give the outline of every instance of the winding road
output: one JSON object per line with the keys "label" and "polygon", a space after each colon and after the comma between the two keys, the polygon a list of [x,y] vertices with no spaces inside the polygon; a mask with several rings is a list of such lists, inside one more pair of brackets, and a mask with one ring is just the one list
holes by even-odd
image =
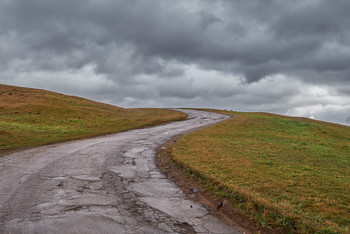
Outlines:
{"label": "winding road", "polygon": [[192,110],[181,110],[190,116],[187,120],[150,128],[135,130],[88,139],[39,147],[11,154],[0,158],[0,233],[137,233],[239,233],[217,218],[211,215],[206,208],[188,199],[173,182],[167,179],[157,168],[155,162],[155,155],[158,148],[176,135],[183,134],[205,126],[225,120],[227,116],[218,114]]}

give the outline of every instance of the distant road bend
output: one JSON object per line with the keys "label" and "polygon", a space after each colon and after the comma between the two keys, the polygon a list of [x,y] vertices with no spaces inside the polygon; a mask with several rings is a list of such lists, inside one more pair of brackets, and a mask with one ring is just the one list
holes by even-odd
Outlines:
{"label": "distant road bend", "polygon": [[181,110],[189,115],[188,120],[145,129],[134,130],[100,137],[39,147],[11,154],[0,158],[0,233],[143,233],[240,233],[210,214],[206,208],[187,199],[185,195],[179,193],[179,188],[165,177],[157,168],[155,164],[156,149],[174,136],[224,120],[227,116],[218,114],[192,110]]}

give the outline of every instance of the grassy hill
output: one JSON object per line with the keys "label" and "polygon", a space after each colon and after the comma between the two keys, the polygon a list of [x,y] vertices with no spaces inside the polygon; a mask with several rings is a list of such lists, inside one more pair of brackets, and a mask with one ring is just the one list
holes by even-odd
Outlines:
{"label": "grassy hill", "polygon": [[0,85],[0,150],[11,149],[21,147],[35,146],[55,142],[95,136],[149,126],[183,119],[187,116],[182,113],[174,111],[162,109],[125,109],[85,99],[42,90],[17,87],[5,85]]}
{"label": "grassy hill", "polygon": [[297,118],[261,113],[243,113],[223,111],[218,111],[235,117],[221,123],[185,136],[172,149],[172,157],[177,162],[191,175],[203,183],[206,189],[213,192],[216,196],[230,200],[240,212],[258,222],[263,226],[286,232],[315,233],[350,233],[350,127],[302,118]]}

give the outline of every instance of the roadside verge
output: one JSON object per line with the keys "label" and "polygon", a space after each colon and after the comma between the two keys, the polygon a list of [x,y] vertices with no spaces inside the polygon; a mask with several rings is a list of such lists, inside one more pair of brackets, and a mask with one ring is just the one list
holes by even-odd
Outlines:
{"label": "roadside verge", "polygon": [[209,209],[211,214],[225,221],[227,224],[243,233],[256,233],[269,234],[276,233],[278,232],[265,229],[260,226],[255,222],[247,217],[236,209],[230,201],[217,196],[212,192],[206,190],[204,186],[190,173],[185,173],[189,171],[182,165],[173,160],[171,153],[171,147],[184,136],[183,135],[175,137],[159,148],[156,157],[156,163],[159,169],[165,174],[167,178],[171,180],[178,185],[182,192],[187,195],[188,198],[203,205]]}

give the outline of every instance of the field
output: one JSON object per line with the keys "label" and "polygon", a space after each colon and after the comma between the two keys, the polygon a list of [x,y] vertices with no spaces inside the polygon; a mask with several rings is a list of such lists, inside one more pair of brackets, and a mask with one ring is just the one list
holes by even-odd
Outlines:
{"label": "field", "polygon": [[70,96],[42,90],[17,87],[4,85],[0,85],[0,151],[22,147],[34,146],[61,141],[76,139],[117,132],[159,124],[171,121],[183,120],[187,116],[182,113],[174,111],[162,109],[125,109],[101,103],[94,102],[86,99]]}
{"label": "field", "polygon": [[233,202],[236,209],[245,216],[254,220],[264,227],[283,232],[314,233],[350,233],[350,127],[302,118],[295,118],[262,113],[245,113],[222,111],[217,112],[233,115],[233,119],[187,135],[172,147],[172,157],[185,171],[204,185],[206,190],[210,191],[218,197],[223,197]]}

